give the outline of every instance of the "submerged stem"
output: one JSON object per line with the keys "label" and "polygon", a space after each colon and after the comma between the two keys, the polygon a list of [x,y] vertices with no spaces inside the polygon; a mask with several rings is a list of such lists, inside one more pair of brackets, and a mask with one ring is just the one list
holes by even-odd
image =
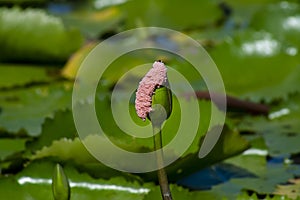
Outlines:
{"label": "submerged stem", "polygon": [[158,175],[158,179],[160,187],[163,200],[172,200],[172,197],[169,186],[168,181],[167,175],[164,169],[164,161],[163,156],[164,158],[162,147],[162,139],[161,126],[159,125],[152,124],[153,130],[154,145],[154,149],[156,152],[156,157],[158,169],[157,173]]}

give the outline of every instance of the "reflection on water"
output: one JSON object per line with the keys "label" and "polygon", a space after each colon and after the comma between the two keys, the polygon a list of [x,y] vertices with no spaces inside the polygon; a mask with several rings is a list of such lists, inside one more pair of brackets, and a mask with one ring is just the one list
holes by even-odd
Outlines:
{"label": "reflection on water", "polygon": [[[74,182],[70,181],[70,186],[73,187],[85,188],[91,190],[109,190],[120,191],[137,194],[144,194],[149,192],[150,190],[147,188],[138,188],[126,187],[117,185],[109,184],[105,184],[81,182]],[[22,177],[18,179],[18,183],[21,185],[28,184],[51,184],[53,180],[49,179],[38,178],[26,177]]]}
{"label": "reflection on water", "polygon": [[270,56],[276,54],[279,50],[280,45],[278,41],[273,39],[269,37],[265,37],[264,39],[258,40],[251,42],[247,42],[242,45],[242,50],[244,54],[249,55],[253,55]]}
{"label": "reflection on water", "polygon": [[288,108],[285,108],[281,109],[281,110],[270,113],[268,117],[269,119],[273,119],[278,118],[282,116],[287,115],[291,112],[290,111]]}
{"label": "reflection on water", "polygon": [[300,16],[293,16],[289,17],[284,20],[282,25],[284,29],[288,30],[293,29],[299,30],[300,32]]}

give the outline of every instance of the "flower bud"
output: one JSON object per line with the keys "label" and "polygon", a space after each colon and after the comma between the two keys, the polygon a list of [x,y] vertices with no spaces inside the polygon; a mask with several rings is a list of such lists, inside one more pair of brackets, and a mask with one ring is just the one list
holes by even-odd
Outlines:
{"label": "flower bud", "polygon": [[60,166],[62,165],[57,164],[55,167],[52,180],[52,187],[53,195],[55,200],[69,200],[70,198],[70,188],[68,179],[64,172],[62,167]]}
{"label": "flower bud", "polygon": [[152,105],[151,107],[152,109],[149,114],[149,117],[151,121],[154,125],[160,126],[170,115],[172,111],[172,96],[171,91],[168,87],[162,86],[159,88],[157,88],[152,96]]}

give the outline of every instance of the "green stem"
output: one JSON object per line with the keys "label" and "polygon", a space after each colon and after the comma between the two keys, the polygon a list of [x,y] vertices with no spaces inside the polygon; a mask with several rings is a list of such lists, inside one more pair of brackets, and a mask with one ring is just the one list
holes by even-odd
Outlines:
{"label": "green stem", "polygon": [[154,145],[154,149],[156,152],[156,157],[158,169],[157,173],[158,175],[158,179],[160,187],[163,200],[172,200],[172,197],[169,186],[168,181],[167,175],[164,169],[164,163],[162,145],[162,140],[161,125],[156,125],[152,124],[153,130]]}

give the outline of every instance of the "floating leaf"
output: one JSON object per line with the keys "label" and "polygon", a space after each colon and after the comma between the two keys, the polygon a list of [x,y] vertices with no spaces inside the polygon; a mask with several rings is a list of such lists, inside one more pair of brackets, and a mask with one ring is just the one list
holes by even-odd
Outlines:
{"label": "floating leaf", "polygon": [[176,183],[192,190],[208,190],[212,187],[219,184],[229,181],[232,177],[233,178],[256,177],[253,174],[235,165],[224,163],[216,163],[218,164],[211,165],[211,166],[196,172],[178,181]]}
{"label": "floating leaf", "polygon": [[[258,193],[259,194],[267,196],[267,194],[273,194],[277,186],[277,184],[286,182],[289,179],[295,175],[299,174],[299,166],[293,165],[286,166],[282,164],[275,164],[267,165],[266,173],[262,176],[255,178],[248,178],[250,177],[242,178],[235,178],[225,183],[214,186],[212,188],[209,192],[215,193],[222,197],[227,197],[228,200],[235,199],[256,199]],[[241,192],[246,190],[247,191],[256,193],[253,197],[252,197]],[[285,197],[279,195],[275,195],[273,199],[280,199]],[[265,199],[272,199],[270,196]],[[285,198],[288,199],[290,198]]]}
{"label": "floating leaf", "polygon": [[26,139],[8,139],[2,138],[4,139],[0,139],[0,161],[4,159],[8,156],[12,155],[14,153],[19,152],[25,150],[25,145]]}
{"label": "floating leaf", "polygon": [[43,62],[65,62],[71,54],[81,46],[83,39],[79,31],[74,29],[67,30],[64,26],[60,18],[48,15],[45,11],[42,10],[29,8],[24,10],[15,7],[13,8],[0,8],[0,41],[1,47],[0,60],[5,61],[25,61],[30,62],[34,61]]}
{"label": "floating leaf", "polygon": [[[240,195],[235,199],[238,200],[259,200],[262,198],[258,197],[259,196],[255,193],[254,193],[251,195],[248,194],[244,192],[244,193]],[[285,196],[277,195],[268,195],[263,199],[266,200],[291,200],[291,199]]]}
{"label": "floating leaf", "polygon": [[[220,137],[218,141],[210,153],[205,157],[200,159],[198,156],[198,152],[192,153],[185,156],[179,159],[174,163],[166,168],[168,172],[170,180],[177,180],[192,173],[230,157],[238,154],[242,152],[249,147],[249,143],[245,139],[240,136],[238,132],[231,130],[225,126]],[[221,128],[217,126],[210,131],[215,131],[215,129]],[[201,140],[204,138],[202,136]]]}
{"label": "floating leaf", "polygon": [[73,139],[76,135],[76,129],[74,123],[72,114],[70,110],[66,110],[64,111],[57,111],[54,115],[53,117],[47,117],[42,125],[42,129],[41,133],[38,138],[35,139],[26,143],[26,148],[31,151],[35,151],[44,148],[42,147],[50,146],[54,140],[58,140],[62,138],[64,138]]}
{"label": "floating leaf", "polygon": [[[87,9],[87,5],[81,9],[77,9],[66,15],[62,15],[61,17],[67,27],[73,28],[74,27],[78,28],[83,34],[87,38],[92,39],[96,39],[108,32],[112,32],[116,29],[118,29],[118,26],[123,19],[123,14],[119,8],[114,6],[99,10],[91,9]],[[98,3],[96,1],[95,5]]]}
{"label": "floating leaf", "polygon": [[[64,165],[64,172],[68,175],[72,192],[71,195],[73,200],[85,199],[92,200],[96,198],[103,199],[145,200],[160,199],[161,197],[159,186],[157,186],[152,183],[147,183],[137,182],[138,179],[128,180],[123,177],[117,177],[106,180],[102,179],[95,179],[84,173],[78,173],[74,168],[69,165]],[[35,162],[26,167],[22,172],[13,177],[5,177],[0,178],[0,191],[3,198],[25,199],[29,198],[34,199],[43,199],[47,200],[53,199],[51,192],[51,180],[52,170],[55,164],[48,161],[38,161],[40,162]],[[171,188],[174,199],[201,199],[205,200],[218,199],[230,199],[215,192],[205,191],[197,191],[191,192],[187,189],[185,189],[176,185],[172,184]]]}
{"label": "floating leaf", "polygon": [[13,64],[0,64],[0,88],[5,88],[18,87],[30,84],[39,83],[45,83],[49,82],[58,78],[57,74],[57,68],[40,66],[27,65]]}
{"label": "floating leaf", "polygon": [[[210,51],[210,53],[217,65],[222,76],[226,89],[228,93],[250,99],[254,101],[259,101],[264,100],[269,102],[275,99],[286,99],[289,94],[299,91],[300,69],[299,60],[299,56],[288,54],[285,46],[270,33],[264,32],[242,31],[244,32],[237,33],[234,37],[227,40]],[[284,61],[284,67],[282,67],[282,61]]]}
{"label": "floating leaf", "polygon": [[282,164],[268,164],[267,167],[265,174],[257,178],[255,178],[231,179],[233,180],[229,181],[237,185],[238,185],[244,189],[251,190],[249,191],[254,191],[260,194],[269,194],[274,192],[276,188],[276,187],[279,183],[283,183],[292,178],[296,175],[299,175],[299,166],[295,165],[290,165],[286,166]]}
{"label": "floating leaf", "polygon": [[250,141],[251,146],[252,147],[241,154],[234,157],[228,159],[223,162],[228,163],[229,163],[246,170],[258,176],[265,174],[266,170],[267,158],[268,153],[266,145],[263,138],[258,138],[256,139],[252,139],[252,141]]}
{"label": "floating leaf", "polygon": [[[64,166],[64,171],[68,176],[72,192],[71,196],[73,200],[80,199],[93,199],[97,198],[102,199],[119,199],[142,200],[145,195],[154,187],[153,184],[141,184],[136,181],[127,181],[125,178],[121,177],[112,178],[108,180],[100,179],[94,179],[86,174],[79,173],[72,167]],[[1,197],[5,199],[39,199],[52,200],[51,179],[52,174],[55,163],[47,162],[35,162],[26,167],[23,171],[13,177],[0,177],[0,189]]]}
{"label": "floating leaf", "polygon": [[[202,159],[198,159],[198,151],[187,155],[179,159],[171,165],[167,167],[169,178],[174,181],[181,177],[188,175],[198,170],[208,166],[229,157],[237,154],[244,150],[248,147],[248,143],[239,136],[238,133],[225,129],[220,137],[218,142],[210,154],[206,157]],[[90,155],[81,142],[77,137],[73,140],[67,139],[62,139],[58,141],[54,141],[51,146],[43,148],[35,153],[30,159],[33,160],[49,157],[57,157],[61,161],[71,160],[79,166],[88,167],[84,165],[89,165],[93,164],[97,168],[98,166],[98,173],[101,174],[101,170],[108,171],[107,167],[100,163],[91,155]],[[85,139],[84,144],[90,147],[99,148],[99,151],[104,151],[105,143],[101,144],[101,137],[96,135],[90,135]],[[146,148],[140,144],[139,146],[135,145],[123,144],[122,147],[126,146],[129,150],[134,151],[142,151]],[[147,180],[151,180],[156,179],[156,175],[152,173],[147,174],[141,176]],[[118,159],[117,155],[111,159]],[[126,162],[122,164],[126,167]],[[125,143],[127,141],[122,141]]]}
{"label": "floating leaf", "polygon": [[[120,141],[120,145],[126,148],[132,146],[137,145],[146,147],[149,149],[153,149],[153,144],[152,137],[140,138],[133,138],[127,135],[128,133],[130,134],[131,132],[135,134],[142,131],[137,125],[142,126],[149,126],[144,128],[144,135],[151,136],[152,132],[151,128],[148,121],[144,122],[137,116],[135,109],[133,104],[129,104],[129,108],[130,116],[133,120],[128,123],[128,113],[123,111],[122,107],[125,105],[123,101],[119,99],[119,102],[114,104],[116,110],[122,111],[118,113],[118,124],[114,126],[115,121],[111,113],[110,107],[108,106],[109,102],[105,100],[101,102],[101,106],[96,109],[99,111],[99,121],[106,132],[109,136],[113,137],[115,140]],[[218,109],[215,105],[208,101],[198,100],[199,108],[200,121],[198,127],[198,131],[192,143],[184,154],[195,153],[199,151],[199,146],[200,138],[204,136],[206,132],[216,125],[220,125],[224,116],[224,113]],[[188,126],[188,124],[181,124],[181,111],[182,107],[187,108],[191,102],[183,97],[179,97],[177,98],[173,98],[173,108],[172,114],[166,122],[163,127],[163,144],[165,145],[174,139],[174,137],[178,132],[179,126]],[[106,118],[101,118],[101,113],[106,112]],[[212,120],[211,117],[212,109],[215,115]],[[132,121],[136,123],[137,124],[132,124]],[[118,127],[122,127],[121,131]]]}
{"label": "floating leaf", "polygon": [[14,90],[2,91],[0,93],[0,101],[2,113],[1,111],[0,116],[0,126],[2,130],[13,133],[17,133],[23,130],[30,136],[38,136],[41,132],[41,126],[44,121],[45,117],[53,117],[54,112],[58,110],[63,109],[70,108],[71,104],[71,89],[69,83],[61,83],[57,84],[48,85],[40,86],[36,86],[28,88],[22,88]]}
{"label": "floating leaf", "polygon": [[298,179],[292,179],[288,181],[288,184],[284,185],[278,185],[275,192],[273,193],[280,195],[285,195],[292,199],[299,199],[300,197],[300,180]]}
{"label": "floating leaf", "polygon": [[[210,192],[202,191],[194,191],[192,192],[187,189],[180,187],[176,185],[170,185],[170,187],[173,199],[179,199],[177,200],[184,199],[197,199],[206,200],[219,199],[220,197],[218,194]],[[148,200],[161,199],[161,193],[159,188],[157,187],[155,187],[147,194],[143,200]]]}
{"label": "floating leaf", "polygon": [[273,111],[269,115],[268,119],[264,117],[246,117],[240,122],[238,126],[241,131],[248,132],[254,132],[263,137],[268,148],[269,154],[272,156],[282,156],[287,157],[289,154],[298,153],[300,152],[299,144],[300,136],[300,127],[299,123],[300,117],[300,106],[299,102],[300,96],[296,95],[288,100],[273,108]]}
{"label": "floating leaf", "polygon": [[254,14],[262,7],[269,4],[275,2],[279,2],[276,0],[246,0],[242,1],[236,0],[224,0],[224,5],[231,11],[229,16],[229,20],[226,25],[225,23],[227,29],[230,27],[236,29],[237,27],[241,29],[249,28],[248,27],[249,22]]}
{"label": "floating leaf", "polygon": [[300,5],[295,2],[282,1],[275,4],[271,4],[262,6],[254,15],[250,22],[250,26],[258,30],[264,30],[270,32],[275,36],[281,41],[282,41],[286,44],[288,48],[286,50],[288,54],[294,55],[298,54],[300,46],[299,38],[300,30]]}
{"label": "floating leaf", "polygon": [[[200,2],[195,0],[191,1],[188,3],[179,0],[171,1],[161,1],[159,0],[151,1],[130,1],[126,2],[123,6],[126,14],[126,27],[129,28],[140,26],[151,26],[171,28],[178,30],[182,30],[188,28],[193,28],[206,26],[214,23],[222,17],[222,13],[218,6],[215,2],[205,0]],[[170,3],[173,6],[170,9]],[[181,15],[177,14],[181,12]]]}
{"label": "floating leaf", "polygon": [[80,49],[73,54],[64,67],[61,73],[63,77],[65,77],[71,79],[75,79],[77,72],[80,67],[81,64],[85,58],[98,43],[92,42],[85,45]]}
{"label": "floating leaf", "polygon": [[31,157],[32,160],[39,159],[46,157],[50,157],[54,156],[58,157],[62,160],[69,160],[71,159],[79,164],[80,163],[82,163],[97,162],[97,161],[86,149],[82,143],[77,137],[73,140],[65,138],[63,138],[63,139],[55,141],[53,141],[52,145],[48,147],[44,147]]}

